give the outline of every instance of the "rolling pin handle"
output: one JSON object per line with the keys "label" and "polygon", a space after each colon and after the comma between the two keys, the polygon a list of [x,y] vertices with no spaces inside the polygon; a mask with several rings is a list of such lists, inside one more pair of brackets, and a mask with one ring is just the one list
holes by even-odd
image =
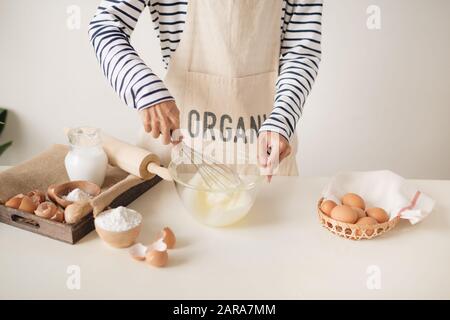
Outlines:
{"label": "rolling pin handle", "polygon": [[164,180],[169,181],[173,181],[173,179],[170,174],[167,168],[162,167],[153,162],[152,162],[148,164],[147,169],[148,171],[157,175],[163,179]]}

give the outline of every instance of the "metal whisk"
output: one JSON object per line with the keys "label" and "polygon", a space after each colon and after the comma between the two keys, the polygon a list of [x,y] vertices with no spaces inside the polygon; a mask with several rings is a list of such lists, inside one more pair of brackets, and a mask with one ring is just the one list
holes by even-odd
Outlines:
{"label": "metal whisk", "polygon": [[236,171],[224,164],[219,163],[214,159],[206,155],[201,153],[190,147],[186,143],[182,142],[181,149],[183,154],[188,157],[194,166],[195,166],[206,185],[213,190],[226,190],[236,188],[240,186],[242,182]]}

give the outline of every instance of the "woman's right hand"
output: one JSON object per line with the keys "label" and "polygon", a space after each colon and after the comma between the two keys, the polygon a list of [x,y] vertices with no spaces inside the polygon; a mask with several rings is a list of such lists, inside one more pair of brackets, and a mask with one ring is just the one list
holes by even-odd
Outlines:
{"label": "woman's right hand", "polygon": [[291,152],[291,147],[289,141],[285,137],[280,134],[276,132],[270,131],[264,131],[259,134],[258,139],[258,161],[261,167],[265,169],[265,173],[267,177],[268,182],[270,182],[272,178],[272,174],[276,169],[283,159],[285,159]]}
{"label": "woman's right hand", "polygon": [[164,145],[171,143],[171,132],[176,130],[180,128],[180,114],[179,110],[176,105],[175,101],[166,101],[146,108],[139,111],[143,124],[144,128],[146,132],[151,134],[156,140],[161,134],[163,138],[162,141]]}

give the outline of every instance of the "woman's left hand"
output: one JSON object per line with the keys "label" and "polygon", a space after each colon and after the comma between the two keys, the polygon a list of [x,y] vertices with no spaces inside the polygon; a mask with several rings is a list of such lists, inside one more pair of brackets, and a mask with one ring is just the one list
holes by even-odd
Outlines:
{"label": "woman's left hand", "polygon": [[265,169],[268,181],[270,182],[274,171],[278,166],[281,161],[288,156],[291,152],[291,147],[288,140],[283,136],[277,132],[269,131],[264,131],[259,134],[258,139],[258,161],[260,166]]}

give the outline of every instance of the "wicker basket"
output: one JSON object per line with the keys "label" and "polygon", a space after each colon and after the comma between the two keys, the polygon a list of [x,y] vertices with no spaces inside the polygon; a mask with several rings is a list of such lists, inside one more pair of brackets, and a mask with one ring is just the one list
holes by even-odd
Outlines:
{"label": "wicker basket", "polygon": [[321,198],[318,203],[317,209],[320,222],[324,227],[333,233],[342,237],[353,240],[371,239],[380,235],[390,230],[396,226],[400,219],[400,217],[398,216],[391,220],[387,222],[379,224],[367,226],[358,225],[354,224],[349,224],[335,220],[331,218],[322,212],[320,208],[323,200],[325,199]]}

